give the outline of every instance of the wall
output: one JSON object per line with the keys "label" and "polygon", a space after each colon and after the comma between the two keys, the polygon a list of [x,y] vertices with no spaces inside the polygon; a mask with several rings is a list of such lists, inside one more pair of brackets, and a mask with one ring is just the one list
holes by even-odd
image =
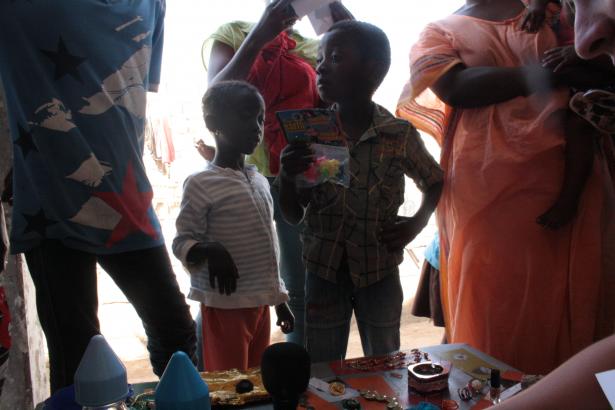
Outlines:
{"label": "wall", "polygon": [[[12,345],[9,354],[8,367],[0,401],[0,410],[30,409],[43,400],[48,396],[49,388],[47,359],[44,337],[37,319],[33,284],[20,255],[10,255],[6,269],[0,273],[0,286],[4,287],[11,314],[10,332],[12,341]],[[0,193],[4,188],[4,179],[12,163],[12,146],[7,124],[6,109],[3,90],[0,83]],[[6,213],[6,219],[0,217],[3,230],[6,221],[7,232],[10,225],[10,210],[7,206]]]}

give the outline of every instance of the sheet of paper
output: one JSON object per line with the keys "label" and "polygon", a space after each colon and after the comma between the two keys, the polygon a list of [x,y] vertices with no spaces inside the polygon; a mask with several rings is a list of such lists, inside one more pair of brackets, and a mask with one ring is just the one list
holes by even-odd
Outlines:
{"label": "sheet of paper", "polygon": [[336,0],[294,0],[291,4],[297,15],[297,17],[301,18],[316,10],[326,6]]}
{"label": "sheet of paper", "polygon": [[615,408],[615,369],[610,371],[604,372],[596,374],[597,379],[607,398],[611,406],[611,407]]}
{"label": "sheet of paper", "polygon": [[437,356],[452,363],[454,367],[459,369],[473,377],[483,380],[487,380],[490,376],[490,371],[494,366],[485,361],[466,349],[461,348],[456,350],[448,351]]}
{"label": "sheet of paper", "polygon": [[320,35],[328,31],[330,27],[334,24],[333,18],[330,11],[329,5],[328,4],[313,11],[308,14],[308,18],[316,34]]}
{"label": "sheet of paper", "polygon": [[329,393],[329,383],[323,380],[313,377],[309,381],[309,390],[316,395],[328,402],[336,402],[341,401],[346,399],[358,397],[359,395],[358,391],[354,389],[347,386],[343,395],[335,396]]}

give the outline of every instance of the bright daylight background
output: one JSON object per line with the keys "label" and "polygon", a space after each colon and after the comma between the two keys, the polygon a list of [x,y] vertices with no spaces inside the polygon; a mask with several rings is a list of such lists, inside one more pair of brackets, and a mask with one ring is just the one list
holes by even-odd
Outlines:
{"label": "bright daylight background", "polygon": [[[258,21],[264,7],[264,0],[167,0],[164,56],[160,92],[149,100],[148,113],[153,120],[166,118],[172,132],[176,158],[166,169],[166,173],[160,172],[147,149],[144,157],[155,192],[154,202],[165,231],[166,242],[170,246],[174,233],[174,223],[181,198],[181,186],[186,176],[202,167],[203,162],[192,145],[201,137],[211,145],[214,141],[208,134],[203,123],[200,110],[200,99],[206,88],[206,75],[201,58],[202,41],[221,24],[234,20]],[[424,26],[453,12],[463,4],[463,0],[434,0],[430,1],[410,0],[343,0],[358,20],[368,21],[382,28],[388,35],[392,49],[392,65],[388,75],[375,97],[376,101],[393,112],[400,92],[409,75],[408,52]],[[145,346],[146,340],[140,321],[133,309],[107,275],[101,272],[99,276],[100,314],[102,330],[116,352],[127,365],[131,381],[153,380]],[[430,322],[410,317],[409,306],[417,285],[424,248],[432,238],[435,227],[433,221],[410,246],[401,273],[405,296],[402,330],[402,344],[404,348],[438,343],[443,331],[433,327]],[[410,214],[417,208],[421,197],[412,183],[407,186],[406,204],[400,213]],[[188,277],[175,258],[171,255],[182,291],[187,292],[189,284]],[[348,357],[361,355],[360,343],[355,335],[351,335]],[[306,17],[295,26],[305,36],[313,37],[314,33]],[[430,137],[425,137],[425,141],[434,158],[439,158],[439,149]],[[273,325],[272,341],[281,340],[281,335]],[[191,303],[192,312],[196,315],[197,304]]]}

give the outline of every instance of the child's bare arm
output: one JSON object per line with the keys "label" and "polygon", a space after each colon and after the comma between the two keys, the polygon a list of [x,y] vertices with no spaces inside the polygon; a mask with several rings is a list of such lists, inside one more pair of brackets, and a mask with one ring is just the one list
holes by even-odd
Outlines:
{"label": "child's bare arm", "polygon": [[556,73],[563,69],[565,67],[580,63],[582,61],[575,51],[574,45],[557,47],[547,50],[544,54],[543,61],[543,67],[547,68]]}
{"label": "child's bare arm", "polygon": [[294,143],[287,145],[281,154],[280,187],[280,207],[283,215],[286,221],[291,224],[298,224],[303,220],[305,212],[305,205],[298,194],[295,182],[295,176],[307,170],[310,165],[313,161],[313,153],[308,144]]}
{"label": "child's bare arm", "polygon": [[427,224],[431,215],[437,205],[442,189],[442,181],[429,187],[424,193],[422,202],[418,211],[411,217],[398,217],[397,221],[393,225],[385,227],[381,234],[381,241],[386,244],[387,248],[392,251],[401,250],[413,240],[424,228]]}
{"label": "child's bare arm", "polygon": [[443,173],[440,167],[426,149],[417,130],[410,126],[407,132],[406,138],[405,157],[402,164],[408,177],[412,178],[423,192],[423,196],[420,208],[412,217],[398,217],[394,224],[382,228],[381,239],[390,250],[401,250],[416,237],[426,225],[439,200],[442,189]]}

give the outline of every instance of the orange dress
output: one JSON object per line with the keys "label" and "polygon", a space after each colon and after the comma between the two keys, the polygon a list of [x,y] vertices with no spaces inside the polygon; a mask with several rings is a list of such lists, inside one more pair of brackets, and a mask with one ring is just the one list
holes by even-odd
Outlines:
{"label": "orange dress", "polygon": [[556,231],[545,230],[534,221],[554,203],[562,185],[564,170],[564,137],[561,118],[556,112],[566,107],[569,98],[567,90],[526,97],[476,109],[453,109],[437,99],[428,88],[451,68],[461,63],[469,67],[485,66],[514,67],[538,63],[544,51],[558,45],[551,28],[544,27],[535,35],[517,29],[521,16],[506,21],[494,22],[461,15],[452,15],[427,27],[411,53],[411,79],[405,88],[398,106],[397,114],[434,136],[442,146],[441,165],[445,173],[445,185],[437,211],[441,242],[441,268],[442,296],[448,339],[452,343],[465,342],[527,373],[546,373],[586,346],[612,332],[615,324],[615,243],[613,219],[614,201],[612,181],[601,151],[596,153],[593,172],[587,184],[574,223]]}

